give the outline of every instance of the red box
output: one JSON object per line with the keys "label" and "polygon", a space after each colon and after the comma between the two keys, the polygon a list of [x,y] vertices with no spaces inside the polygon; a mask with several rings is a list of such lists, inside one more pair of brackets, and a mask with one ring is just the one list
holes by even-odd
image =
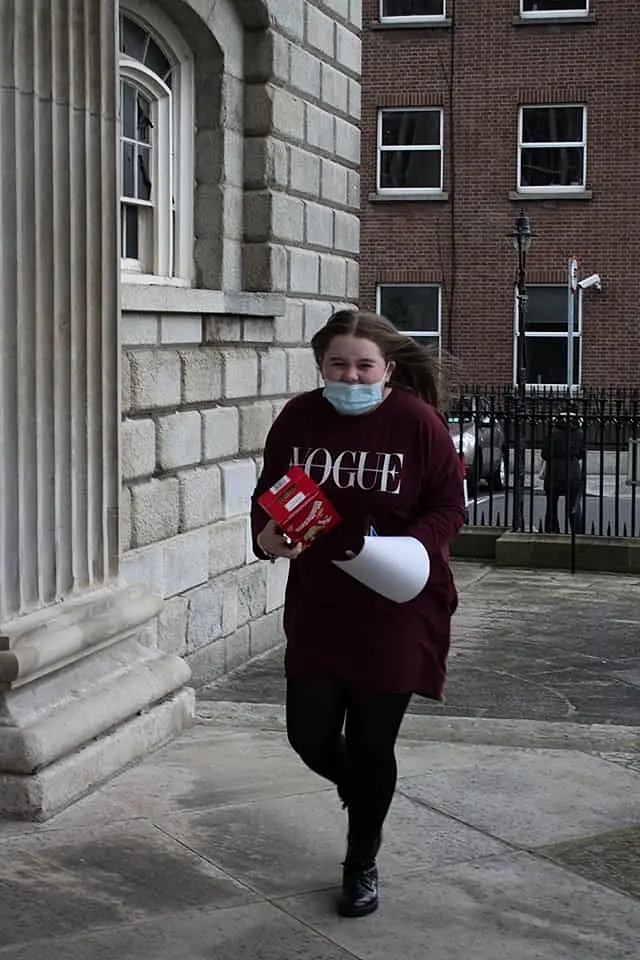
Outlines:
{"label": "red box", "polygon": [[330,502],[322,491],[301,467],[294,466],[283,477],[259,498],[258,502],[293,543],[302,543],[306,548],[320,535],[328,531],[340,521],[340,517]]}

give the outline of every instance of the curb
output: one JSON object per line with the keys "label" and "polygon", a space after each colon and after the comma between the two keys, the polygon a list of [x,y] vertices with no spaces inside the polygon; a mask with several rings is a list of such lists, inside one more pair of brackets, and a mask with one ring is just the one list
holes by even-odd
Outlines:
{"label": "curb", "polygon": [[[640,726],[596,724],[586,725],[562,722],[476,718],[447,718],[410,714],[406,714],[400,733],[400,741],[456,743],[535,749],[575,750],[598,753],[607,751],[633,754],[640,754]],[[284,706],[279,704],[245,703],[226,701],[197,702],[196,723],[281,732],[285,732]]]}

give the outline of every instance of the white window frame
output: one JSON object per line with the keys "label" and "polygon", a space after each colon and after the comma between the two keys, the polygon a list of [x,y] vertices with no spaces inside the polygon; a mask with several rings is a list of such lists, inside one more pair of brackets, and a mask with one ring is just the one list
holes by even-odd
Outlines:
{"label": "white window frame", "polygon": [[444,21],[446,18],[446,0],[442,0],[442,13],[434,15],[418,15],[414,14],[402,15],[384,15],[384,6],[385,0],[379,0],[379,10],[380,22],[393,24],[402,23],[410,24],[419,23],[431,23]]}
{"label": "white window frame", "polygon": [[[154,95],[152,99],[157,102],[163,119],[165,106],[169,105],[169,117],[166,121],[167,135],[163,134],[163,159],[153,157],[159,165],[160,178],[157,182],[158,203],[163,205],[158,211],[159,224],[154,223],[154,270],[149,273],[141,272],[135,261],[121,260],[121,278],[123,282],[145,284],[165,284],[190,287],[194,280],[194,140],[195,118],[194,69],[193,55],[174,24],[149,0],[125,0],[119,4],[119,12],[133,19],[151,35],[173,65],[171,100],[164,103]],[[152,83],[168,90],[158,76],[134,58],[119,54],[121,78],[152,91]],[[171,170],[166,178],[166,160]]]}
{"label": "white window frame", "polygon": [[[121,195],[121,202],[139,206],[149,206],[153,212],[152,249],[150,258],[153,262],[153,275],[171,276],[173,269],[173,227],[172,204],[173,155],[171,117],[171,92],[155,73],[134,59],[122,56],[120,60],[120,77],[142,91],[152,104],[153,135],[152,150],[152,200],[146,204]],[[142,261],[122,257],[122,270],[141,274],[145,273]]]}
{"label": "white window frame", "polygon": [[416,289],[421,288],[437,289],[438,293],[437,320],[437,331],[425,330],[402,330],[401,332],[411,337],[437,337],[437,356],[440,357],[442,349],[442,285],[437,283],[414,283],[392,282],[379,282],[376,287],[376,310],[378,314],[382,314],[382,290],[387,287]]}
{"label": "white window frame", "polygon": [[[518,118],[517,180],[517,189],[518,193],[526,194],[531,193],[567,194],[584,193],[587,188],[587,104],[571,102],[561,103],[525,104],[519,107]],[[522,149],[536,148],[536,144],[552,149],[571,148],[582,148],[583,152],[582,183],[564,185],[558,184],[523,186],[521,181],[522,173]],[[582,110],[582,141],[555,141],[530,143],[523,141],[524,111],[528,109],[541,109],[573,108]]]}
{"label": "white window frame", "polygon": [[[582,378],[583,338],[582,311],[582,298],[581,293],[577,297],[576,309],[577,323],[573,336],[573,342],[578,344],[578,361],[577,370],[574,366],[574,378],[575,382],[570,389],[575,392],[580,389]],[[525,340],[538,339],[557,339],[565,341],[568,362],[569,341],[568,318],[567,319],[567,330],[552,332],[546,331],[532,332],[527,326],[525,332]],[[517,386],[518,370],[518,347],[519,321],[517,288],[515,292],[514,309],[513,366],[513,383]],[[570,387],[568,383],[539,383],[527,382],[526,388],[529,393],[547,389],[566,390]],[[567,291],[566,284],[548,283],[528,284],[527,289],[539,287],[548,288],[553,287]]]}
{"label": "white window frame", "polygon": [[542,10],[526,11],[524,8],[524,0],[520,0],[520,16],[524,19],[552,19],[560,17],[564,18],[573,17],[578,19],[589,15],[589,0],[584,0],[585,6],[584,10],[567,8],[555,10]]}
{"label": "white window frame", "polygon": [[[376,179],[376,189],[378,194],[388,196],[424,195],[441,194],[443,190],[444,166],[444,146],[443,142],[444,130],[444,110],[439,107],[386,107],[378,109],[377,122]],[[440,153],[440,182],[437,187],[381,187],[381,156],[383,152],[436,152]],[[438,113],[440,122],[440,141],[439,146],[425,145],[382,145],[382,127],[383,115],[391,113],[410,113],[412,112],[425,112]]]}

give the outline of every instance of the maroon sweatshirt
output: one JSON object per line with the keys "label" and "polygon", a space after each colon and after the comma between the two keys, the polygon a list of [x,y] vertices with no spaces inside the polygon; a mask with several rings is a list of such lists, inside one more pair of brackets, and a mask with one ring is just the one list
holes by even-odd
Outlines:
{"label": "maroon sweatshirt", "polygon": [[[253,496],[252,519],[255,555],[264,558],[255,540],[268,518],[256,499],[293,465],[299,465],[325,492],[343,520],[291,563],[285,597],[284,626],[287,642],[285,665],[287,676],[334,675],[379,692],[415,692],[434,699],[441,699],[450,639],[450,621],[458,601],[448,561],[448,544],[464,523],[465,508],[460,464],[446,425],[435,409],[412,395],[396,387],[372,413],[356,416],[339,415],[318,389],[290,400],[273,424],[266,441],[263,470]],[[379,536],[409,535],[421,540],[430,555],[431,573],[425,589],[414,599],[402,605],[381,596],[332,564],[331,559],[345,559],[346,549],[358,551],[371,523]]]}

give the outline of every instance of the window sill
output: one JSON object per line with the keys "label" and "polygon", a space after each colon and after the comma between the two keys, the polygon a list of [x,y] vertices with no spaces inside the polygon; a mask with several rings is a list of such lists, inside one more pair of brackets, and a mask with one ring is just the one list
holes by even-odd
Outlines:
{"label": "window sill", "polygon": [[447,29],[452,27],[452,18],[441,18],[443,19],[429,21],[421,20],[406,20],[402,22],[382,21],[373,21],[369,23],[369,29],[375,31],[398,30]]}
{"label": "window sill", "polygon": [[192,286],[189,280],[178,277],[166,277],[158,275],[139,272],[132,270],[122,269],[120,275],[121,285],[138,285],[146,287],[150,285],[159,286],[167,286],[183,288]]}
{"label": "window sill", "polygon": [[511,191],[508,194],[508,199],[514,201],[522,202],[533,201],[557,200],[568,201],[578,201],[591,200],[593,196],[592,191],[587,189],[580,191],[571,192],[560,190],[550,191],[525,191],[527,192]]}
{"label": "window sill", "polygon": [[380,203],[393,202],[397,203],[410,202],[441,202],[449,200],[449,192],[441,192],[427,193],[407,191],[406,193],[383,194],[375,192],[369,194],[367,199],[371,203]]}
{"label": "window sill", "polygon": [[592,24],[596,22],[596,18],[594,14],[582,14],[578,13],[574,15],[569,15],[529,17],[515,16],[511,21],[514,26],[552,26]]}
{"label": "window sill", "polygon": [[121,285],[121,310],[138,313],[159,313],[163,312],[193,314],[208,314],[270,317],[281,316],[285,311],[285,299],[281,295],[266,293],[234,292],[199,289],[159,284],[130,284]]}

